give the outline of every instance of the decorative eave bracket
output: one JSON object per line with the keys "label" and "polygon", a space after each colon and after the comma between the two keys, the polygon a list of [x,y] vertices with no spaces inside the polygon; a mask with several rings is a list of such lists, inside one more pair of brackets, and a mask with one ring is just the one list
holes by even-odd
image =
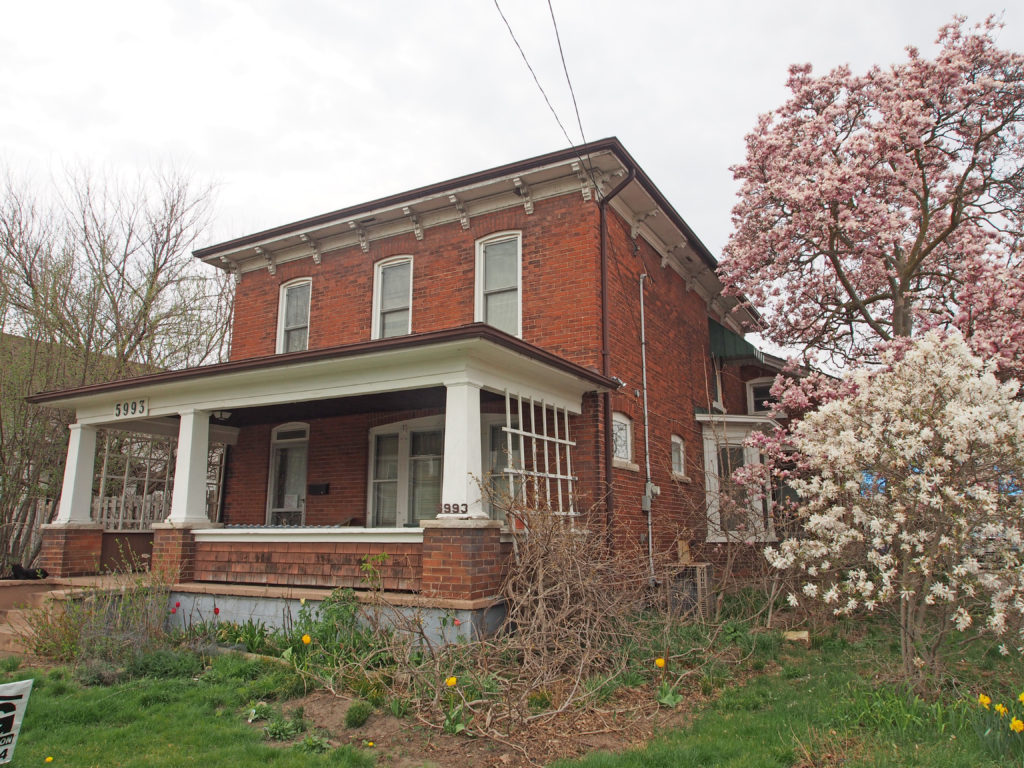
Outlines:
{"label": "decorative eave bracket", "polygon": [[314,263],[317,265],[321,265],[321,252],[319,247],[315,241],[307,234],[304,233],[299,236],[301,241],[305,243],[309,246]]}
{"label": "decorative eave bracket", "polygon": [[266,267],[270,275],[276,275],[276,265],[270,253],[260,246],[256,246],[254,250],[257,256],[263,258],[266,263]]}
{"label": "decorative eave bracket", "polygon": [[581,192],[584,201],[590,201],[592,198],[592,185],[581,165],[579,162],[573,162],[571,166],[572,170],[577,176],[581,185]]}
{"label": "decorative eave bracket", "polygon": [[417,240],[423,240],[424,236],[423,230],[418,217],[408,206],[404,206],[402,209],[404,215],[408,217],[412,224],[414,233]]}
{"label": "decorative eave bracket", "polygon": [[449,201],[456,209],[459,215],[461,225],[464,230],[469,229],[470,225],[469,217],[467,213],[464,205],[453,193],[448,196]]}
{"label": "decorative eave bracket", "polygon": [[515,186],[515,193],[523,199],[524,209],[527,215],[533,214],[534,206],[529,188],[522,180],[519,176],[513,178],[513,183]]}
{"label": "decorative eave bracket", "polygon": [[640,231],[640,227],[643,223],[659,214],[659,209],[653,209],[638,215],[633,219],[631,230],[631,238],[635,240]]}
{"label": "decorative eave bracket", "polygon": [[369,249],[369,244],[365,229],[359,225],[356,221],[349,221],[349,228],[355,230],[363,253],[368,253]]}

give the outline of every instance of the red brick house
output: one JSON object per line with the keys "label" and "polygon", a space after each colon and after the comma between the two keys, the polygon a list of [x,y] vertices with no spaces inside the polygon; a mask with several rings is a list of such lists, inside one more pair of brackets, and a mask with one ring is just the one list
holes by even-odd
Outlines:
{"label": "red brick house", "polygon": [[[678,538],[697,549],[724,542],[763,541],[773,536],[770,510],[753,504],[748,514],[722,521],[716,502],[720,471],[757,458],[739,445],[747,432],[770,423],[762,403],[778,365],[741,338],[757,319],[738,299],[722,295],[714,257],[616,139],[606,139],[369,202],[198,250],[195,257],[233,274],[237,288],[230,362],[39,395],[32,401],[75,408],[59,515],[44,533],[43,566],[56,576],[91,572],[104,532],[90,519],[97,429],[106,427],[178,435],[171,513],[155,531],[153,562],[177,569],[181,579],[208,583],[359,587],[361,557],[387,552],[381,571],[384,589],[439,599],[488,600],[494,596],[501,576],[503,521],[498,496],[523,498],[607,526],[611,544],[624,552],[673,551]],[[211,439],[229,444],[219,513],[212,523],[206,505],[206,455]]]}

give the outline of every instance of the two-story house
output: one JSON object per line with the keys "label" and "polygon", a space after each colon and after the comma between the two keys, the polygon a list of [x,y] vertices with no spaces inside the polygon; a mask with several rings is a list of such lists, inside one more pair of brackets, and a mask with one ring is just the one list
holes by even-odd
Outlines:
{"label": "two-story house", "polygon": [[[714,257],[617,140],[606,139],[327,213],[199,250],[196,257],[235,276],[236,294],[232,352],[226,363],[38,395],[32,401],[75,408],[59,514],[44,535],[43,566],[56,576],[90,572],[103,534],[90,518],[97,430],[105,427],[178,435],[171,513],[155,531],[154,562],[200,583],[359,587],[359,558],[386,552],[382,573],[384,589],[440,599],[491,600],[501,580],[503,509],[509,498],[604,525],[611,545],[625,554],[672,550],[680,538],[697,550],[773,536],[770,508],[760,502],[739,513],[719,514],[720,479],[741,463],[758,459],[741,445],[747,433],[770,422],[763,405],[777,366],[742,338],[758,319],[739,299],[722,295]],[[206,456],[211,439],[229,444],[219,517],[211,523],[206,506]]]}

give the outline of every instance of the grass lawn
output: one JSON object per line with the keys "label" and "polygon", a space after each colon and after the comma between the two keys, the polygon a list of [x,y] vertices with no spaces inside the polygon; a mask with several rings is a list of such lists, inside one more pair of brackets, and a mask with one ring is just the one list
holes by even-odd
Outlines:
{"label": "grass lawn", "polygon": [[[811,651],[789,645],[779,656],[780,668],[774,673],[755,677],[743,685],[727,689],[687,729],[669,732],[642,749],[620,754],[595,753],[581,760],[556,762],[557,768],[806,768],[828,766],[887,768],[940,765],[944,768],[983,768],[1024,764],[988,750],[975,726],[981,711],[976,702],[977,691],[988,690],[994,702],[1015,703],[1024,681],[1020,659],[981,653],[963,661],[959,690],[948,690],[940,701],[925,701],[910,694],[900,684],[886,680],[888,669],[894,669],[900,659],[891,634],[876,628],[855,642],[833,635]],[[1013,736],[1006,727],[1013,710],[995,725],[1024,745],[1024,736]]]}
{"label": "grass lawn", "polygon": [[239,657],[217,657],[209,670],[189,675],[187,669],[164,669],[162,677],[144,677],[112,686],[84,686],[74,681],[67,669],[13,671],[3,675],[3,682],[33,677],[35,682],[15,753],[14,766],[44,765],[47,757],[53,757],[52,766],[153,767],[202,766],[206,768],[236,768],[243,765],[368,767],[375,764],[371,753],[347,746],[321,754],[306,752],[297,747],[274,746],[263,739],[261,731],[246,723],[243,711],[251,702],[302,693],[301,682],[287,669],[278,664],[247,661]]}
{"label": "grass lawn", "polygon": [[[763,672],[738,685],[725,682],[718,698],[697,714],[689,728],[667,732],[640,750],[619,754],[594,753],[579,761],[555,763],[558,768],[700,767],[705,768],[809,768],[813,766],[933,766],[975,768],[1023,764],[1024,736],[1010,733],[1006,726],[1013,714],[1024,715],[1024,707],[1015,701],[1024,683],[1024,666],[1019,659],[977,650],[959,664],[940,699],[923,700],[910,694],[889,675],[899,660],[892,633],[878,627],[851,625],[818,639],[812,649],[785,644]],[[290,708],[279,701],[303,694],[301,681],[289,668],[277,663],[251,661],[238,656],[218,656],[206,670],[195,656],[165,651],[145,659],[131,681],[110,686],[81,684],[67,669],[15,670],[7,663],[3,681],[34,677],[36,681],[17,748],[14,766],[42,765],[52,755],[52,766],[178,766],[231,767],[243,765],[304,766],[374,766],[376,751],[347,746],[320,753],[304,751],[300,745],[275,746],[245,720],[245,712],[255,701],[269,701],[279,713]],[[1005,739],[1017,739],[1023,747],[1016,757],[985,748],[992,741],[978,732],[985,715]],[[983,712],[976,701],[981,690],[992,697],[993,710]],[[994,714],[994,705],[1005,701],[1011,710],[1002,720]]]}

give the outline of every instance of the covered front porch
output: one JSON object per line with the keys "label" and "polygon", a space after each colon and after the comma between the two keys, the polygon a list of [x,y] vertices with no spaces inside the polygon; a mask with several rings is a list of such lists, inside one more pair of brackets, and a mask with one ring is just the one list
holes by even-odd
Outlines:
{"label": "covered front porch", "polygon": [[[583,417],[589,393],[616,386],[598,374],[485,325],[475,324],[446,331],[234,362],[34,396],[34,402],[75,408],[62,495],[55,520],[43,532],[42,566],[58,577],[97,573],[105,530],[95,514],[97,432],[106,428],[177,436],[167,518],[153,524],[152,568],[168,569],[176,580],[226,584],[307,587],[368,587],[448,599],[479,599],[497,593],[508,543],[502,543],[503,509],[494,498],[518,499],[570,514],[587,479],[574,450],[579,440],[596,440],[597,420]],[[228,445],[219,503],[211,508],[208,458],[211,443]]]}

